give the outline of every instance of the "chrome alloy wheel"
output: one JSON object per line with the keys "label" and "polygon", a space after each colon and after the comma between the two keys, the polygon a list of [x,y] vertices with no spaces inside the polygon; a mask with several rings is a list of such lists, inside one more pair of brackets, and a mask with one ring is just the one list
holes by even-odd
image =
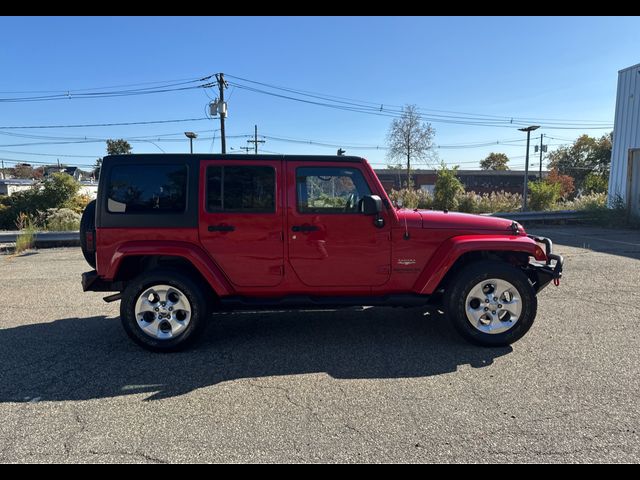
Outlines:
{"label": "chrome alloy wheel", "polygon": [[135,315],[138,326],[146,335],[159,340],[168,340],[176,337],[185,331],[190,324],[192,312],[191,305],[186,295],[177,288],[167,285],[155,285],[146,289],[138,298],[135,305]]}
{"label": "chrome alloy wheel", "polygon": [[467,296],[465,306],[466,315],[469,322],[478,330],[484,333],[494,335],[508,331],[519,321],[522,311],[522,296],[512,284],[502,279],[486,279],[474,286]]}

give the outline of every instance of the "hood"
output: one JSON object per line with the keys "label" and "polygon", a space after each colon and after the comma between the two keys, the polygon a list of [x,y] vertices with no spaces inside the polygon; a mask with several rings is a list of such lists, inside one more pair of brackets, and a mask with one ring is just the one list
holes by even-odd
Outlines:
{"label": "hood", "polygon": [[[416,226],[416,215],[420,215],[422,222],[422,228],[429,229],[443,229],[467,231],[487,231],[503,233],[507,232],[513,235],[512,225],[514,221],[497,217],[448,212],[425,210],[399,210],[398,213],[401,223],[407,218],[409,226]],[[521,235],[525,230],[519,225]]]}

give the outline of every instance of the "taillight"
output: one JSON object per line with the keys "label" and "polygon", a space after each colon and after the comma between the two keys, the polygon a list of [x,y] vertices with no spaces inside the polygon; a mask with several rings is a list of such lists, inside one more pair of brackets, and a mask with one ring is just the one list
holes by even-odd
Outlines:
{"label": "taillight", "polygon": [[85,234],[86,247],[88,252],[95,252],[95,232],[93,231],[87,231]]}

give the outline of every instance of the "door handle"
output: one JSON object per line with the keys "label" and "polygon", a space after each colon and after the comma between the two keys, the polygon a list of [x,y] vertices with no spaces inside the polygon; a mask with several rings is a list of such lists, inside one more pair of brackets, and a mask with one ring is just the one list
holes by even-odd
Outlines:
{"label": "door handle", "polygon": [[319,227],[314,225],[295,225],[297,226],[292,226],[292,231],[295,232],[308,232],[315,231],[319,230]]}
{"label": "door handle", "polygon": [[235,231],[235,226],[231,225],[212,225],[208,226],[208,231],[211,232],[228,232]]}

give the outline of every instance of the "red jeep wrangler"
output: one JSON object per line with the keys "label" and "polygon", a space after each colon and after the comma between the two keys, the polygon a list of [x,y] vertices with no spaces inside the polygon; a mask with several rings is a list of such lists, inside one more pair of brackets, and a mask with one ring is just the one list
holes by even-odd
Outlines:
{"label": "red jeep wrangler", "polygon": [[537,293],[562,274],[563,258],[553,254],[550,240],[528,236],[520,224],[506,219],[442,212],[394,208],[370,165],[363,158],[339,156],[166,155],[109,156],[103,162],[97,201],[89,205],[82,219],[81,238],[85,258],[96,269],[81,276],[84,291],[119,292],[105,298],[107,302],[121,299],[121,319],[126,332],[137,344],[154,351],[171,351],[185,347],[199,336],[214,311],[250,309],[329,309],[358,306],[415,307],[440,304],[461,336],[478,345],[503,346],[519,340],[531,327],[537,311]]}

